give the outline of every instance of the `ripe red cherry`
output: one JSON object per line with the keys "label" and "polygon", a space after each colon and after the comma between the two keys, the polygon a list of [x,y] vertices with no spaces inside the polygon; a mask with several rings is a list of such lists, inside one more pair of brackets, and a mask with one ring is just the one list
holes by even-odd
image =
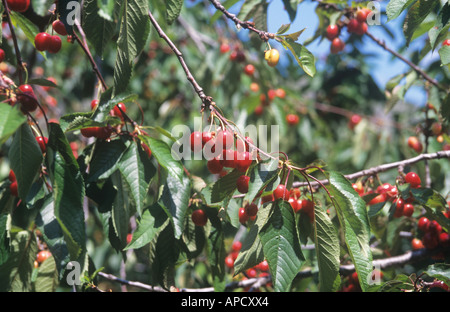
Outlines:
{"label": "ripe red cherry", "polygon": [[3,49],[0,49],[0,63],[4,61],[5,57],[5,53]]}
{"label": "ripe red cherry", "polygon": [[17,94],[17,98],[21,104],[21,110],[26,113],[27,112],[31,112],[37,109],[38,105],[38,103],[32,87],[31,86],[31,85],[26,84],[24,85],[19,86],[19,91],[20,89],[21,93]]}
{"label": "ripe red cherry", "polygon": [[336,25],[329,25],[326,30],[326,37],[330,40],[332,40],[338,36],[340,31],[339,27]]}
{"label": "ripe red cherry", "polygon": [[281,184],[277,186],[277,187],[273,192],[274,198],[275,200],[280,199],[280,198],[284,200],[288,200],[289,196],[289,191],[287,190],[285,185]]}
{"label": "ripe red cherry", "polygon": [[18,197],[18,186],[17,181],[14,181],[10,184],[9,189],[10,187],[10,192],[13,196]]}
{"label": "ripe red cherry", "polygon": [[450,46],[450,39],[447,39],[443,41],[442,45],[446,46]]}
{"label": "ripe red cherry", "polygon": [[28,9],[30,5],[30,0],[7,0],[7,3],[8,7],[10,10],[22,13],[28,10]]}
{"label": "ripe red cherry", "polygon": [[290,197],[288,201],[293,209],[295,211],[293,212],[298,212],[299,210],[298,200],[293,197]]}
{"label": "ripe red cherry", "polygon": [[232,269],[234,266],[234,260],[231,255],[227,255],[229,256],[226,256],[225,260],[225,264],[228,268]]}
{"label": "ripe red cherry", "polygon": [[410,203],[405,203],[403,207],[403,215],[407,217],[411,217],[414,212],[414,206]]}
{"label": "ripe red cherry", "polygon": [[65,36],[68,34],[64,24],[63,22],[59,20],[55,20],[52,24],[52,27],[54,31],[60,35]]}
{"label": "ripe red cherry", "polygon": [[191,133],[190,138],[190,146],[192,151],[199,152],[201,151],[203,146],[202,139],[202,133],[197,131],[195,131]]}
{"label": "ripe red cherry", "polygon": [[245,205],[246,213],[249,217],[253,217],[256,216],[257,212],[258,212],[258,208],[256,204],[253,203]]}
{"label": "ripe red cherry", "polygon": [[293,126],[298,124],[299,122],[299,116],[295,114],[289,114],[287,115],[286,116],[286,120],[289,125]]}
{"label": "ripe red cherry", "polygon": [[81,129],[81,134],[86,137],[95,137],[101,139],[107,139],[111,136],[112,132],[112,129],[110,129],[107,127],[87,127],[89,128],[85,128]]}
{"label": "ripe red cherry", "polygon": [[247,64],[244,68],[244,73],[249,76],[253,76],[255,71],[255,69],[254,65],[250,64]]}
{"label": "ripe red cherry", "polygon": [[41,52],[44,51],[48,50],[52,40],[51,37],[53,37],[49,34],[45,32],[39,32],[35,37],[35,41],[34,39],[36,49]]}
{"label": "ripe red cherry", "polygon": [[300,201],[298,201],[299,209],[300,210],[301,208],[301,211],[307,214],[310,214],[314,212],[314,202],[308,199],[304,199]]}
{"label": "ripe red cherry", "polygon": [[91,110],[95,110],[97,108],[99,101],[100,100],[95,99],[93,100],[92,100],[90,105],[91,109]]}
{"label": "ripe red cherry", "polygon": [[51,36],[49,41],[48,52],[53,53],[55,53],[54,54],[59,52],[62,46],[62,41],[60,37],[56,35],[52,36]]}
{"label": "ripe red cherry", "polygon": [[244,193],[243,194],[248,192],[249,183],[250,179],[250,177],[245,175],[243,175],[239,177],[236,183],[237,185],[237,189],[240,193]]}
{"label": "ripe red cherry", "polygon": [[205,226],[207,222],[208,219],[205,213],[202,209],[197,209],[195,210],[194,210],[191,216],[192,221],[193,221],[196,226]]}
{"label": "ripe red cherry", "polygon": [[230,50],[230,48],[229,44],[223,43],[220,46],[220,53],[224,54],[225,53],[229,52]]}
{"label": "ripe red cherry", "polygon": [[241,172],[246,172],[252,163],[252,156],[249,152],[245,151],[246,152],[238,153],[237,152],[235,164],[236,162],[236,168]]}
{"label": "ripe red cherry", "polygon": [[429,222],[430,222],[428,218],[424,217],[421,217],[418,221],[417,225],[419,230],[423,232],[426,232],[428,227]]}
{"label": "ripe red cherry", "polygon": [[241,207],[238,212],[238,214],[239,222],[244,225],[248,221],[249,217],[247,214],[247,212],[245,208],[243,207]]}
{"label": "ripe red cherry", "polygon": [[[232,132],[227,130],[219,130],[216,136],[216,146],[223,149],[230,149],[234,144],[234,136]],[[219,145],[222,144],[222,146]]]}
{"label": "ripe red cherry", "polygon": [[239,241],[234,241],[232,244],[232,251],[238,252],[240,251],[242,247],[242,243]]}
{"label": "ripe red cherry", "polygon": [[419,176],[414,172],[410,172],[406,174],[405,178],[405,182],[410,184],[411,188],[416,188],[420,187],[421,183],[421,180]]}
{"label": "ripe red cherry", "polygon": [[202,144],[203,146],[213,138],[212,133],[210,132],[203,132],[202,135]]}
{"label": "ripe red cherry", "polygon": [[444,247],[449,247],[450,245],[450,235],[448,233],[444,232],[443,232],[439,234],[439,243]]}
{"label": "ripe red cherry", "polygon": [[355,33],[358,35],[362,36],[363,35],[367,32],[368,28],[368,26],[366,22],[362,22],[361,24],[360,22],[355,30]]}
{"label": "ripe red cherry", "polygon": [[236,160],[237,158],[237,154],[234,150],[230,149],[225,149],[227,150],[223,150],[220,160],[221,160],[223,167],[231,168],[235,168],[237,164]]}
{"label": "ripe red cherry", "polygon": [[37,255],[36,260],[40,263],[44,262],[47,259],[51,256],[51,252],[47,250],[44,250],[40,251]]}
{"label": "ripe red cherry", "polygon": [[44,153],[46,152],[46,148],[48,143],[48,138],[46,137],[39,136],[35,138],[37,139],[36,140],[43,154]]}
{"label": "ripe red cherry", "polygon": [[407,143],[409,147],[416,151],[417,153],[421,153],[423,149],[423,145],[422,144],[416,136],[410,136],[408,139]]}
{"label": "ripe red cherry", "polygon": [[330,50],[332,54],[336,54],[343,50],[345,47],[345,43],[339,38],[334,38],[332,42],[330,48]]}
{"label": "ripe red cherry", "polygon": [[433,249],[437,247],[439,243],[439,237],[430,232],[428,232],[424,234],[422,241],[424,246],[428,249]]}
{"label": "ripe red cherry", "polygon": [[110,111],[110,115],[118,117],[123,121],[124,121],[124,118],[123,113],[127,113],[126,112],[127,109],[125,104],[121,102],[120,102]]}
{"label": "ripe red cherry", "polygon": [[442,231],[442,226],[435,220],[431,220],[428,225],[427,228],[427,233],[430,233],[436,236],[440,234]]}
{"label": "ripe red cherry", "polygon": [[348,127],[352,130],[361,122],[362,118],[361,116],[357,114],[353,114],[350,118],[349,122],[348,123]]}
{"label": "ripe red cherry", "polygon": [[16,177],[14,172],[12,171],[14,170],[10,170],[9,175],[8,177],[10,182],[12,182],[16,181]]}
{"label": "ripe red cherry", "polygon": [[223,166],[220,160],[216,158],[214,158],[212,159],[207,161],[207,167],[210,172],[210,173],[214,174],[218,174],[222,171],[223,167]]}
{"label": "ripe red cherry", "polygon": [[412,249],[415,250],[421,249],[425,247],[424,246],[422,240],[421,240],[417,238],[413,238],[411,242]]}
{"label": "ripe red cherry", "polygon": [[354,33],[359,26],[359,22],[355,19],[350,19],[349,23],[347,25],[347,31],[350,33]]}
{"label": "ripe red cherry", "polygon": [[356,19],[361,23],[366,22],[367,20],[368,15],[371,13],[371,10],[366,8],[361,9],[357,10],[356,15]]}

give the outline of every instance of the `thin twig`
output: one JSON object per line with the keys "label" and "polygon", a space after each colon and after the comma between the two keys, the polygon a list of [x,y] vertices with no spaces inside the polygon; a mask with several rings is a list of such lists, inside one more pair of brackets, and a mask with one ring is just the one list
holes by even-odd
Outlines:
{"label": "thin twig", "polygon": [[[351,174],[345,175],[345,179],[351,180],[359,178],[365,176],[372,176],[377,174],[383,172],[393,169],[410,165],[426,160],[438,159],[445,158],[450,158],[450,151],[440,151],[438,152],[425,154],[421,154],[415,157],[396,162],[381,165],[367,169],[362,170]],[[308,182],[294,182],[292,187],[301,187],[308,186]],[[327,180],[320,180],[320,183],[324,185],[328,184],[330,182]],[[311,184],[318,185],[318,182],[311,182]]]}

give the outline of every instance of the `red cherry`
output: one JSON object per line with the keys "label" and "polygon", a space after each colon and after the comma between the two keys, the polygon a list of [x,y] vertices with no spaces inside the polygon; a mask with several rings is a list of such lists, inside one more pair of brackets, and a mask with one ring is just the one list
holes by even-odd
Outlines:
{"label": "red cherry", "polygon": [[405,182],[410,184],[411,188],[416,188],[420,187],[421,183],[421,180],[419,176],[414,172],[410,172],[406,174],[405,178]]}
{"label": "red cherry", "polygon": [[422,240],[421,240],[417,238],[413,238],[412,242],[411,240],[411,245],[413,250],[416,250],[424,248],[424,246]]}
{"label": "red cherry", "polygon": [[416,151],[416,153],[421,153],[423,149],[423,146],[419,139],[415,136],[410,136],[408,139],[407,143],[409,147]]}
{"label": "red cherry", "polygon": [[330,48],[330,50],[332,54],[336,54],[343,50],[345,47],[345,43],[339,38],[334,38],[332,42]]}
{"label": "red cherry", "polygon": [[378,204],[384,202],[386,202],[387,198],[387,195],[385,194],[379,194],[379,195],[372,199],[368,204],[369,205],[373,205]]}
{"label": "red cherry", "polygon": [[224,43],[220,45],[220,53],[224,54],[225,53],[229,52],[230,50],[230,46],[228,44]]}
{"label": "red cherry", "polygon": [[287,190],[285,185],[281,184],[277,186],[277,187],[273,192],[274,198],[275,200],[280,199],[280,198],[284,200],[288,200],[289,195],[289,191]]}
{"label": "red cherry", "polygon": [[0,63],[4,61],[5,57],[5,53],[3,49],[0,49]]}
{"label": "red cherry", "polygon": [[447,39],[443,41],[442,45],[446,46],[450,46],[450,39]]}
{"label": "red cherry", "polygon": [[414,206],[410,203],[405,203],[403,209],[403,215],[407,217],[411,217],[414,212]]}
{"label": "red cherry", "polygon": [[36,260],[40,263],[44,262],[47,258],[48,259],[51,255],[50,251],[46,250],[44,250],[40,251],[37,255]]}
{"label": "red cherry", "polygon": [[244,73],[249,76],[253,76],[255,71],[255,69],[254,65],[250,64],[247,64],[244,68]]}
{"label": "red cherry", "polygon": [[118,117],[123,121],[124,121],[124,118],[123,113],[127,113],[126,112],[127,109],[125,104],[121,102],[120,102],[110,111],[110,115]]}
{"label": "red cherry", "polygon": [[246,172],[252,163],[252,156],[249,152],[245,151],[246,152],[238,153],[237,152],[236,159],[236,168],[241,172]]}
{"label": "red cherry", "polygon": [[269,270],[269,266],[267,260],[263,260],[262,262],[258,264],[259,271],[260,270],[264,272],[267,272]]}
{"label": "red cherry", "polygon": [[195,131],[191,133],[190,138],[190,144],[191,150],[195,152],[199,152],[201,151],[203,146],[202,139],[202,133],[197,131]]}
{"label": "red cherry", "polygon": [[442,228],[440,224],[435,220],[431,220],[428,224],[427,229],[426,228],[427,233],[432,233],[434,235],[438,235],[442,232]]}
{"label": "red cherry", "polygon": [[52,24],[52,27],[54,31],[60,35],[65,36],[68,34],[64,24],[63,22],[59,20],[55,20]]}
{"label": "red cherry", "polygon": [[95,110],[97,107],[99,103],[99,100],[95,99],[93,100],[92,100],[90,105],[91,109],[91,110]]}
{"label": "red cherry", "polygon": [[220,160],[216,158],[214,158],[212,159],[207,161],[207,167],[210,172],[210,173],[214,174],[218,174],[222,171],[223,167],[223,166]]}
{"label": "red cherry", "polygon": [[46,148],[48,143],[48,138],[46,137],[39,136],[37,137],[36,138],[37,142],[43,154],[44,153],[46,152]]}
{"label": "red cherry", "polygon": [[347,30],[349,33],[353,33],[356,32],[356,31],[359,26],[359,22],[355,19],[350,19],[349,23],[347,25]]}
{"label": "red cherry", "polygon": [[203,132],[202,135],[202,146],[203,146],[212,139],[212,133],[210,132]]}
{"label": "red cherry", "polygon": [[152,153],[148,145],[144,143],[141,143],[141,145],[148,156],[150,159],[152,154]]}
{"label": "red cherry", "polygon": [[259,116],[263,114],[264,110],[264,107],[261,105],[257,105],[259,106],[255,107],[254,114],[255,112],[255,115]]}
{"label": "red cherry", "polygon": [[353,114],[350,118],[348,125],[348,127],[352,130],[359,124],[362,119],[362,117],[361,116],[357,114]]}
{"label": "red cherry", "polygon": [[20,89],[21,93],[17,94],[17,98],[21,104],[21,109],[24,113],[29,112],[31,112],[37,109],[38,105],[38,103],[32,87],[31,86],[31,85],[26,84],[24,85],[19,86],[19,91]]}
{"label": "red cherry", "polygon": [[253,203],[245,205],[246,213],[249,217],[255,217],[258,211],[258,206],[256,204]]}
{"label": "red cherry", "polygon": [[28,9],[30,5],[30,0],[7,0],[7,3],[8,7],[10,10],[22,13],[28,10]]}
{"label": "red cherry", "polygon": [[366,8],[364,8],[362,9],[357,10],[356,15],[356,19],[361,23],[366,22],[368,16],[371,12],[372,11]]}
{"label": "red cherry", "polygon": [[236,159],[237,159],[237,155],[235,151],[231,149],[227,149],[222,151],[221,160],[223,167],[231,168],[235,168],[237,164]]}
{"label": "red cherry", "polygon": [[81,134],[85,137],[90,138],[90,137],[94,137],[97,131],[97,128],[99,127],[87,127],[89,128],[84,128],[80,130]]}
{"label": "red cherry", "polygon": [[428,249],[433,249],[437,247],[439,243],[439,237],[430,232],[427,232],[423,237],[422,241],[424,246]]}
{"label": "red cherry", "polygon": [[[216,136],[216,142],[218,147],[224,149],[230,149],[234,144],[234,137],[233,133],[227,130],[219,130]],[[222,144],[222,146],[219,145]]]}
{"label": "red cherry", "polygon": [[264,203],[275,201],[274,200],[273,194],[269,194],[269,195],[262,196],[261,199],[261,204],[265,204]]}
{"label": "red cherry", "polygon": [[418,221],[417,225],[419,230],[423,232],[427,232],[426,231],[428,227],[429,222],[430,222],[428,218],[424,217],[421,217]]}
{"label": "red cherry", "polygon": [[18,197],[18,186],[17,181],[15,181],[11,183],[9,187],[10,188],[10,192],[13,196]]}
{"label": "red cherry", "polygon": [[293,209],[295,211],[293,212],[298,212],[299,210],[298,200],[293,197],[290,197],[288,201]]}
{"label": "red cherry", "polygon": [[194,210],[191,216],[192,221],[193,221],[196,226],[205,226],[207,222],[208,219],[205,213],[202,209],[197,209],[195,210]]}
{"label": "red cherry", "polygon": [[234,260],[229,254],[225,259],[225,264],[228,268],[232,269],[234,266]]}
{"label": "red cherry", "polygon": [[12,171],[14,170],[10,170],[8,178],[10,182],[12,182],[16,181],[16,177],[14,172]]}
{"label": "red cherry", "polygon": [[444,232],[443,232],[439,234],[439,243],[444,247],[449,247],[450,245],[450,235],[448,233]]}
{"label": "red cherry", "polygon": [[302,202],[298,202],[299,208],[303,212],[307,214],[310,214],[314,212],[314,204],[311,200],[307,199],[304,199],[300,201]]}
{"label": "red cherry", "polygon": [[45,51],[50,48],[49,47],[51,43],[52,39],[50,38],[53,37],[49,34],[45,32],[39,32],[35,37],[35,46],[38,51]]}
{"label": "red cherry", "polygon": [[247,212],[245,208],[243,207],[241,207],[238,212],[238,214],[239,222],[244,225],[248,221],[249,217],[247,214]]}
{"label": "red cherry", "polygon": [[286,120],[289,125],[293,126],[299,123],[299,116],[295,114],[290,114],[286,115]]}
{"label": "red cherry", "polygon": [[232,251],[238,252],[240,251],[242,247],[242,243],[239,241],[234,241],[232,244]]}
{"label": "red cherry", "polygon": [[250,179],[250,177],[245,175],[243,175],[239,177],[236,183],[237,184],[237,188],[240,193],[244,193],[243,194],[248,192],[249,183]]}
{"label": "red cherry", "polygon": [[50,37],[49,45],[47,50],[51,53],[55,53],[54,54],[59,52],[62,46],[62,42],[60,37],[56,35]]}
{"label": "red cherry", "polygon": [[340,31],[339,27],[336,25],[329,25],[326,30],[326,37],[330,40],[332,40],[338,36]]}

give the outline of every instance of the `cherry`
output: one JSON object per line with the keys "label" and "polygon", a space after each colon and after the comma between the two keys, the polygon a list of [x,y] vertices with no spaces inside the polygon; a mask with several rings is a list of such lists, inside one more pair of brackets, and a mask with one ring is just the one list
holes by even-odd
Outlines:
{"label": "cherry", "polygon": [[337,37],[338,37],[340,31],[339,26],[335,25],[329,25],[326,30],[326,36],[330,41]]}
{"label": "cherry", "polygon": [[267,95],[270,101],[271,101],[276,98],[277,94],[276,96],[276,91],[273,89],[269,89],[267,93]]}
{"label": "cherry", "polygon": [[256,216],[257,212],[258,212],[258,208],[256,204],[252,203],[251,204],[247,204],[245,207],[246,212],[247,216],[252,217]]}
{"label": "cherry", "polygon": [[442,45],[446,46],[450,46],[450,39],[447,39],[443,41]]}
{"label": "cherry", "polygon": [[223,149],[230,149],[234,144],[234,136],[232,132],[227,130],[219,130],[217,134],[216,135],[216,143],[222,144],[222,146],[219,146]]}
{"label": "cherry", "polygon": [[125,104],[121,102],[120,102],[110,111],[110,115],[118,117],[123,121],[124,121],[124,118],[123,113],[127,113],[126,112],[127,109]]}
{"label": "cherry", "polygon": [[448,233],[444,232],[443,232],[439,234],[439,243],[444,247],[449,247],[450,245],[450,235]]}
{"label": "cherry", "polygon": [[428,227],[429,222],[430,222],[428,218],[424,217],[421,217],[418,221],[417,225],[419,230],[423,232],[426,232]]}
{"label": "cherry", "polygon": [[255,71],[255,69],[254,65],[250,64],[247,64],[244,68],[244,73],[249,76],[253,76]]}
{"label": "cherry", "polygon": [[108,139],[111,135],[113,130],[108,127],[87,127],[89,128],[85,128],[81,129],[81,134],[86,137],[95,137],[101,139]]}
{"label": "cherry", "polygon": [[248,269],[246,272],[246,276],[247,274],[248,278],[255,278],[257,275],[257,271],[253,268]]}
{"label": "cherry", "polygon": [[314,212],[314,203],[310,200],[308,199],[298,200],[298,205],[301,207],[297,208],[305,213],[310,214]]}
{"label": "cherry", "polygon": [[409,217],[411,217],[414,212],[414,206],[410,203],[405,203],[403,209],[403,215]]}
{"label": "cherry", "polygon": [[232,251],[238,252],[240,251],[242,247],[242,243],[239,241],[234,241],[232,244]]}
{"label": "cherry", "polygon": [[414,172],[410,172],[406,174],[405,178],[405,182],[410,184],[411,188],[416,188],[420,187],[421,183],[421,180],[419,176]]}
{"label": "cherry", "polygon": [[427,229],[426,228],[427,233],[430,233],[436,236],[437,235],[438,235],[442,232],[442,228],[440,224],[435,220],[431,220],[428,224]]}
{"label": "cherry", "polygon": [[257,105],[259,106],[255,107],[254,114],[255,112],[255,115],[259,116],[263,114],[264,110],[264,107],[261,105]]}
{"label": "cherry", "polygon": [[245,151],[246,152],[237,153],[236,162],[236,168],[241,172],[246,172],[252,163],[252,156],[249,152]]}
{"label": "cherry", "polygon": [[250,177],[245,175],[243,175],[239,177],[236,183],[237,184],[237,188],[240,193],[247,193],[249,185]]}
{"label": "cherry", "polygon": [[332,54],[336,54],[343,50],[345,47],[345,43],[339,38],[334,38],[331,44],[330,49],[330,50]]}
{"label": "cherry", "polygon": [[39,252],[38,253],[36,259],[39,263],[42,263],[43,262],[51,256],[51,252],[47,250],[43,250]]}
{"label": "cherry", "polygon": [[366,8],[361,9],[357,10],[356,14],[356,18],[358,22],[362,23],[367,21],[367,18],[368,16],[371,12],[371,10]]}
{"label": "cherry", "polygon": [[221,160],[223,167],[231,168],[235,168],[237,164],[236,159],[237,159],[237,155],[235,151],[231,149],[225,149],[227,150],[223,150],[220,160]]}
{"label": "cherry", "polygon": [[10,187],[10,192],[13,196],[18,197],[18,186],[17,181],[14,181],[10,184],[9,189]]}
{"label": "cherry", "polygon": [[207,167],[210,172],[210,173],[214,174],[218,174],[222,171],[223,167],[223,165],[219,159],[218,158],[214,158],[212,159],[207,161]]}
{"label": "cherry", "polygon": [[191,133],[190,138],[190,146],[192,151],[197,152],[201,151],[203,146],[202,139],[202,133],[197,131],[195,131]]}
{"label": "cherry", "polygon": [[91,109],[91,110],[95,110],[97,107],[99,103],[99,100],[95,99],[93,100],[92,100],[90,105]]}
{"label": "cherry", "polygon": [[22,13],[28,10],[28,9],[30,5],[30,0],[7,0],[7,3],[8,7],[10,10]]}
{"label": "cherry", "polygon": [[247,212],[245,208],[244,207],[240,207],[242,208],[239,208],[238,214],[239,222],[244,225],[248,221],[249,217],[247,214]]}
{"label": "cherry", "polygon": [[282,99],[284,99],[286,95],[286,91],[282,88],[277,88],[275,91],[276,96]]}
{"label": "cherry", "polygon": [[35,37],[35,41],[34,39],[36,49],[39,51],[46,51],[49,47],[51,43],[49,42],[53,40],[51,38],[52,36],[51,35],[45,32],[39,32]]}
{"label": "cherry", "polygon": [[289,191],[287,190],[285,185],[281,184],[276,187],[277,188],[273,191],[273,195],[275,200],[280,199],[280,198],[284,200],[288,200],[289,195]]}
{"label": "cherry", "polygon": [[47,51],[54,54],[59,52],[62,46],[62,41],[60,37],[56,35],[50,37],[48,48]]}
{"label": "cherry", "polygon": [[261,204],[264,204],[265,203],[274,201],[273,192],[272,194],[266,195],[261,197]]}
{"label": "cherry", "polygon": [[56,20],[52,23],[52,27],[54,31],[60,35],[65,36],[68,34],[64,24],[61,20]]}
{"label": "cherry", "polygon": [[387,198],[387,196],[384,192],[384,194],[380,194],[373,198],[368,204],[369,205],[373,205],[378,204],[384,202],[386,202]]}
{"label": "cherry", "polygon": [[26,113],[27,112],[31,112],[37,109],[38,105],[38,103],[32,87],[28,84],[24,84],[24,85],[19,86],[19,90],[22,92],[16,95],[18,99],[21,104],[21,110]]}
{"label": "cherry", "polygon": [[413,238],[411,242],[412,249],[415,250],[421,249],[425,247],[424,246],[422,240],[421,240],[417,238]]}
{"label": "cherry", "polygon": [[422,144],[416,136],[410,136],[408,139],[407,143],[409,147],[413,149],[415,151],[420,154],[421,153],[423,149],[423,145]]}
{"label": "cherry", "polygon": [[43,154],[44,153],[46,152],[46,148],[48,143],[48,138],[46,137],[39,136],[35,138],[37,139],[36,140]]}
{"label": "cherry", "polygon": [[362,22],[361,24],[360,22],[355,30],[355,33],[358,35],[362,36],[363,35],[367,32],[368,28],[368,26],[366,22]]}
{"label": "cherry", "polygon": [[295,211],[293,212],[298,212],[299,210],[298,200],[293,197],[290,197],[288,200],[288,201],[293,209]]}
{"label": "cherry", "polygon": [[230,47],[229,44],[223,43],[220,46],[220,53],[224,54],[230,51]]}
{"label": "cherry", "polygon": [[210,132],[203,132],[202,135],[202,144],[203,146],[213,138],[212,133]]}
{"label": "cherry", "polygon": [[265,59],[270,67],[274,67],[278,64],[280,56],[279,51],[276,49],[271,49],[265,52]]}
{"label": "cherry", "polygon": [[2,49],[0,49],[0,63],[4,61],[5,57],[5,51]]}
{"label": "cherry", "polygon": [[353,114],[350,118],[349,122],[348,123],[348,127],[352,130],[361,122],[362,118],[361,116],[357,114]]}
{"label": "cherry", "polygon": [[258,264],[258,268],[260,271],[267,272],[269,270],[269,266],[267,260],[263,260],[262,262]]}
{"label": "cherry", "polygon": [[286,116],[286,120],[289,125],[293,126],[298,124],[299,122],[299,116],[295,114],[289,114],[287,115]]}
{"label": "cherry", "polygon": [[234,260],[231,255],[229,255],[225,257],[225,264],[228,268],[232,269],[234,266]]}
{"label": "cherry", "polygon": [[439,243],[439,237],[430,232],[428,232],[424,234],[422,241],[424,246],[428,249],[433,249],[437,247]]}
{"label": "cherry", "polygon": [[205,226],[207,222],[208,219],[205,213],[202,209],[197,209],[195,210],[194,210],[191,216],[192,221],[193,221],[196,226]]}
{"label": "cherry", "polygon": [[349,23],[347,25],[347,31],[350,33],[354,33],[359,26],[359,24],[358,20],[354,19],[350,19]]}

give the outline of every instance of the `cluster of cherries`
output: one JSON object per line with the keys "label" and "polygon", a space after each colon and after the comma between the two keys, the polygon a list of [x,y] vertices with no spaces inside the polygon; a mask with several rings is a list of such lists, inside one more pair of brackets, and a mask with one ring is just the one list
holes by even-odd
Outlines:
{"label": "cluster of cherries", "polygon": [[[54,54],[59,52],[62,46],[62,41],[59,35],[53,35],[46,32],[39,32],[35,37],[34,43],[37,50],[42,52],[47,51]],[[63,22],[59,20],[55,20],[52,24],[52,30],[58,34],[62,36],[66,36],[68,35],[67,31]]]}
{"label": "cluster of cherries", "polygon": [[[354,18],[351,18],[346,26],[349,33],[354,33],[360,36],[364,35],[368,29],[368,25],[366,21],[368,16],[371,12],[371,10],[366,8],[362,8],[357,10]],[[345,42],[339,37],[341,29],[340,25],[332,24],[327,27],[326,31],[326,35],[327,39],[331,41],[330,51],[333,54],[339,53],[341,51],[345,48]]]}
{"label": "cluster of cherries", "polygon": [[38,268],[40,264],[41,264],[50,257],[52,256],[51,252],[49,250],[45,249],[40,251],[39,251],[36,257],[36,259],[34,263],[34,267],[37,268]]}
{"label": "cluster of cherries", "polygon": [[[269,271],[269,266],[267,260],[263,260],[263,261],[245,271],[245,275],[247,278],[251,278],[267,276]],[[231,270],[235,269],[234,268],[234,263],[242,247],[242,243],[239,241],[234,241],[231,246],[231,250],[225,258],[225,266]]]}
{"label": "cluster of cherries", "polygon": [[30,6],[30,0],[7,0],[7,4],[9,9],[13,11],[23,13],[27,11]]}
{"label": "cluster of cherries", "polygon": [[[413,238],[411,242],[412,248],[415,250],[425,248],[432,250],[438,247],[446,248],[450,247],[450,235],[442,229],[442,226],[435,220],[431,220],[424,216],[419,218],[417,223],[417,227],[422,238]],[[446,217],[450,219],[450,210],[445,213]]]}

